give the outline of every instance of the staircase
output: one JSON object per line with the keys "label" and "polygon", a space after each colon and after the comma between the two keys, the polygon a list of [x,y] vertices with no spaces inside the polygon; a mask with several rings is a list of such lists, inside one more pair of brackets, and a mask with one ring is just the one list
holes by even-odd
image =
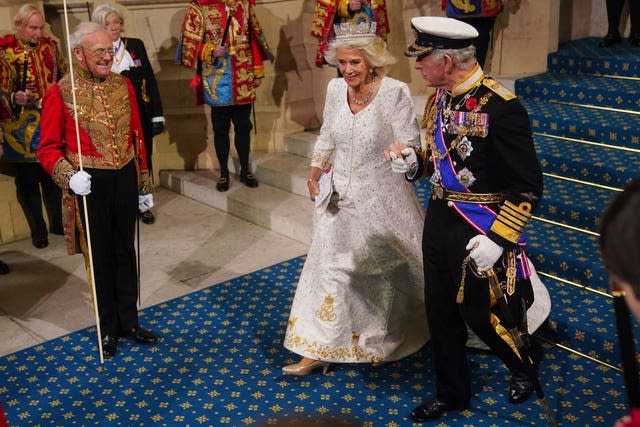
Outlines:
{"label": "staircase", "polygon": [[[542,201],[527,231],[528,253],[551,295],[552,310],[547,323],[536,333],[539,338],[611,366],[620,366],[612,301],[609,293],[606,273],[600,263],[597,238],[598,219],[608,201],[629,179],[640,173],[640,115],[635,111],[640,105],[640,52],[623,46],[607,49],[597,48],[597,38],[572,41],[548,56],[548,72],[516,81],[516,92],[529,113],[539,158],[543,168],[545,189]],[[216,192],[217,171],[160,171],[160,183],[165,187],[306,244],[310,244],[312,203],[308,200],[307,179],[310,154],[318,132],[302,132],[287,136],[284,153],[252,153],[252,167],[261,184],[257,189],[248,189],[232,175],[230,191],[223,193]],[[428,182],[424,180],[415,187],[426,207],[429,196]],[[231,161],[230,168],[233,174],[235,162]]]}
{"label": "staircase", "polygon": [[609,365],[619,366],[615,319],[606,273],[600,262],[597,235],[599,218],[607,203],[628,181],[640,173],[640,116],[637,110],[640,105],[640,51],[621,44],[607,50],[597,47],[599,39],[588,38],[564,44],[557,52],[548,55],[548,72],[516,81],[516,92],[529,113],[538,156],[543,168],[545,189],[542,201],[528,230],[528,252],[550,293],[553,306],[547,329],[539,331],[538,336]]}

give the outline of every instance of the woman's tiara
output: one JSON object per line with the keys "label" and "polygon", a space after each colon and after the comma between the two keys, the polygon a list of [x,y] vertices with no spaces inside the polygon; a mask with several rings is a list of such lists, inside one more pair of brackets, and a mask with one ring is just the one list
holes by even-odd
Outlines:
{"label": "woman's tiara", "polygon": [[362,21],[357,24],[349,23],[342,23],[334,25],[335,38],[337,41],[341,41],[360,38],[376,37],[376,21],[366,22]]}

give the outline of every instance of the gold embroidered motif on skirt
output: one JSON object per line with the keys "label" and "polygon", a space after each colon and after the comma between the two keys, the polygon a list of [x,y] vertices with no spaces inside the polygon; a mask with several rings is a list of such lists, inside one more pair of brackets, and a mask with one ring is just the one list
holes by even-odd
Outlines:
{"label": "gold embroidered motif on skirt", "polygon": [[334,311],[334,300],[332,296],[329,295],[325,297],[324,302],[316,313],[316,314],[321,320],[329,322],[335,321],[337,319],[337,315]]}

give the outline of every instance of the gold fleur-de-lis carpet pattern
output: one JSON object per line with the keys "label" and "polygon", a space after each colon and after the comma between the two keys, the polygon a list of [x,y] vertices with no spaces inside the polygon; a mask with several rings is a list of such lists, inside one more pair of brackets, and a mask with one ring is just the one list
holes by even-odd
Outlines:
{"label": "gold fleur-de-lis carpet pattern", "polygon": [[[48,425],[267,426],[294,419],[311,421],[323,417],[347,420],[362,426],[412,426],[406,414],[434,392],[434,374],[429,346],[401,361],[375,367],[368,364],[337,365],[325,376],[318,372],[306,377],[282,376],[280,367],[298,358],[282,347],[288,312],[304,257],[299,257],[144,310],[141,321],[160,334],[160,342],[151,348],[122,340],[117,356],[100,367],[96,349],[95,328],[85,329],[0,359],[0,399],[4,404],[10,425]],[[623,412],[623,379],[620,373],[548,346],[540,370],[543,390],[556,419],[564,425],[611,425]],[[544,413],[533,399],[516,407],[507,402],[508,374],[496,356],[479,352],[469,352],[474,397],[469,410],[449,414],[441,419],[440,426],[537,426],[545,423]]]}
{"label": "gold fleur-de-lis carpet pattern", "polygon": [[[433,396],[435,379],[429,346],[404,360],[379,366],[363,365],[335,365],[326,377],[320,371],[305,377],[282,376],[281,367],[298,359],[282,347],[289,309],[304,258],[299,257],[144,310],[141,321],[162,336],[158,345],[146,347],[122,340],[117,356],[100,367],[94,328],[85,329],[0,359],[0,398],[11,426],[38,425],[268,426],[296,419],[303,425],[322,418],[370,427],[415,425],[406,417],[412,408]],[[597,239],[598,218],[611,196],[640,171],[640,116],[635,113],[639,104],[640,49],[627,47],[626,41],[610,49],[597,48],[598,38],[568,42],[549,56],[547,73],[516,81],[516,93],[529,112],[536,146],[545,177],[545,194],[528,230],[528,253],[552,297],[552,310],[547,322],[536,334],[536,340],[544,349],[539,369],[541,385],[555,420],[562,426],[610,426],[628,410],[622,374],[617,368],[620,362],[614,314],[605,272],[599,261]],[[509,405],[506,395],[508,384],[507,371],[494,355],[469,350],[473,397],[470,410],[448,413],[434,424],[440,426],[539,426],[548,422],[535,397],[520,405]],[[426,206],[429,196],[426,180],[415,187]]]}

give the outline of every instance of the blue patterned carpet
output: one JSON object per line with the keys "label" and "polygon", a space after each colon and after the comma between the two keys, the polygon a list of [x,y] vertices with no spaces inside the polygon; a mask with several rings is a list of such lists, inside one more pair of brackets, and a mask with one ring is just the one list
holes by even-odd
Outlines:
{"label": "blue patterned carpet", "polygon": [[[320,373],[302,378],[282,376],[279,369],[296,358],[282,347],[289,306],[304,259],[300,257],[144,310],[141,320],[163,336],[158,346],[146,348],[127,341],[122,343],[120,353],[100,370],[95,347],[95,330],[89,328],[0,359],[0,400],[4,401],[10,425],[166,425],[240,426],[275,425],[284,420],[310,420],[323,417],[347,419],[364,426],[411,426],[406,413],[432,393],[434,378],[428,346],[409,358],[376,368],[366,365],[339,365],[325,377]],[[541,375],[548,402],[553,409],[557,420],[566,426],[611,425],[623,412],[623,378],[618,372],[555,348],[547,348]],[[499,360],[491,354],[470,353],[474,396],[471,409],[444,417],[438,426],[535,426],[544,424],[543,412],[533,399],[515,407],[506,400],[508,380]]]}

